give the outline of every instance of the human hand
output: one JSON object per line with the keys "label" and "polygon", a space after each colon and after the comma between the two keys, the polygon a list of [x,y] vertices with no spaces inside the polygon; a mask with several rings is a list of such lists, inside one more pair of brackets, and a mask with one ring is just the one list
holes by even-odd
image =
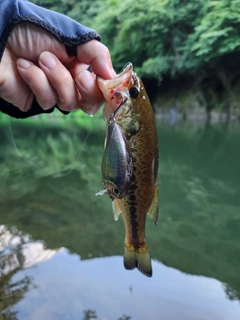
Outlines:
{"label": "human hand", "polygon": [[[11,33],[0,64],[0,97],[16,106],[23,111],[28,111],[31,107],[35,95],[35,97],[39,104],[45,111],[57,104],[60,109],[66,111],[74,110],[79,108],[88,113],[93,114],[97,112],[103,101],[103,97],[96,81],[96,74],[105,79],[113,78],[115,74],[108,49],[102,44],[96,40],[92,40],[86,43],[77,46],[77,57],[68,56],[64,45],[48,32],[42,28],[33,24],[24,22],[16,26]],[[91,66],[93,72],[91,73],[86,69]]]}

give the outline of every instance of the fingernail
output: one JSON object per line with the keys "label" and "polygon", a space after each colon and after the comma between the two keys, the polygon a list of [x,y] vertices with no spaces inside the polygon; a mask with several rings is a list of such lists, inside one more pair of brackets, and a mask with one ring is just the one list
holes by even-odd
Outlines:
{"label": "fingernail", "polygon": [[93,74],[86,70],[84,70],[78,75],[77,80],[77,85],[81,86],[82,87],[87,91],[92,89],[94,87],[95,83]]}
{"label": "fingernail", "polygon": [[56,57],[51,53],[49,52],[45,52],[41,53],[41,54],[39,58],[39,63],[41,63],[46,67],[49,69],[51,69],[55,67],[57,63]]}
{"label": "fingernail", "polygon": [[20,58],[17,60],[17,66],[20,68],[24,69],[28,69],[32,64],[30,61]]}

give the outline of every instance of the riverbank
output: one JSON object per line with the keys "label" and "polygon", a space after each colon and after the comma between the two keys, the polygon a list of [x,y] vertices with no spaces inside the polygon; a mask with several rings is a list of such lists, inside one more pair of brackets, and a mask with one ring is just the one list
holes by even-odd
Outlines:
{"label": "riverbank", "polygon": [[165,85],[155,88],[155,92],[151,98],[152,103],[157,119],[168,119],[173,122],[180,119],[187,120],[185,119],[194,120],[210,120],[214,122],[231,120],[235,121],[240,120],[240,85],[238,85],[232,90],[228,92],[224,91],[215,91],[211,88],[209,88],[205,91],[200,89],[197,85],[186,83],[179,88],[175,83],[171,84]]}

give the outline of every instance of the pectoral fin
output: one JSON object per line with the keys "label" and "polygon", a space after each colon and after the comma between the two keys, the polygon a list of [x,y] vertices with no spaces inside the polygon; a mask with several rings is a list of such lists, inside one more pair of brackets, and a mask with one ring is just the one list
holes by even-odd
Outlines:
{"label": "pectoral fin", "polygon": [[114,201],[116,200],[112,201],[112,205],[114,216],[114,220],[117,221],[119,216],[121,212],[121,211],[116,201]]}
{"label": "pectoral fin", "polygon": [[153,220],[156,225],[158,224],[158,211],[159,207],[158,194],[158,187],[156,184],[155,190],[154,197],[148,213],[149,215]]}

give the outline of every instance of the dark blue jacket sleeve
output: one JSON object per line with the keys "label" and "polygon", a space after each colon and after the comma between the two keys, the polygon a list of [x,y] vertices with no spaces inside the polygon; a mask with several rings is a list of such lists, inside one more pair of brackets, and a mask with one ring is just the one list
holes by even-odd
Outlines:
{"label": "dark blue jacket sleeve", "polygon": [[[0,61],[2,57],[8,38],[15,25],[24,22],[30,22],[42,27],[43,28],[48,31],[58,39],[65,45],[67,53],[71,55],[76,55],[76,46],[94,39],[100,40],[100,36],[95,31],[80,24],[64,15],[51,11],[35,5],[25,0],[0,0]],[[34,100],[31,110],[27,112],[22,112],[14,106],[0,98],[0,111],[8,114],[14,117],[20,118],[24,118],[44,112],[38,104],[36,100]],[[46,111],[52,113],[53,109]]]}

